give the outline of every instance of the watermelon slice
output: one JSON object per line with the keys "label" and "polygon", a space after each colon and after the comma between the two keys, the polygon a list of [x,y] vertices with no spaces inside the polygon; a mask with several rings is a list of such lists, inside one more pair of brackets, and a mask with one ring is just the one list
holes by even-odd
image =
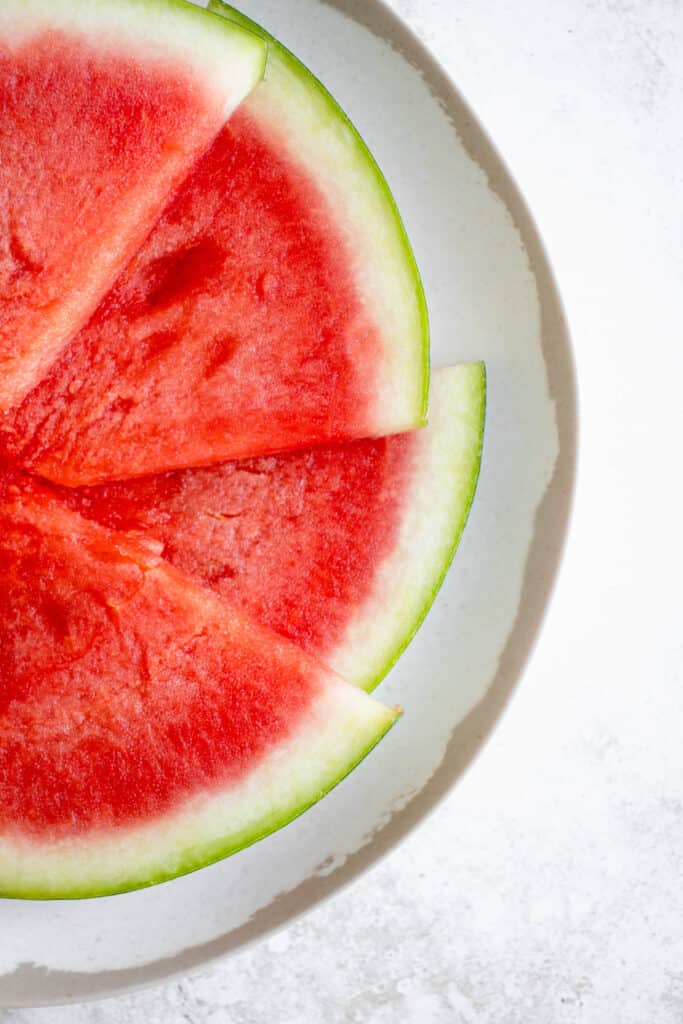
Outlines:
{"label": "watermelon slice", "polygon": [[213,140],[234,108],[262,77],[266,46],[255,35],[177,0],[2,0],[0,7],[0,395],[0,412],[15,406],[42,376],[68,340],[80,329],[143,240],[174,189]]}
{"label": "watermelon slice", "polygon": [[82,515],[114,529],[154,539],[172,564],[272,629],[294,641],[355,684],[370,690],[380,681],[411,639],[431,604],[451,560],[467,518],[479,471],[485,408],[485,371],[481,363],[437,371],[433,377],[430,425],[421,431],[379,439],[369,439],[95,486],[55,492]]}
{"label": "watermelon slice", "polygon": [[389,190],[366,147],[329,94],[295,58],[271,39],[266,81],[248,98],[198,165],[113,289],[36,390],[27,399],[5,431],[5,452],[28,468],[56,482],[74,486],[269,453],[322,442],[395,433],[424,424],[427,391],[428,335],[424,296],[411,250]]}
{"label": "watermelon slice", "polygon": [[33,482],[8,479],[0,503],[0,897],[63,898],[120,892],[183,874],[243,848],[294,818],[331,788],[377,743],[398,716],[332,673],[288,641],[259,626],[164,562],[155,541],[116,534],[76,515]]}

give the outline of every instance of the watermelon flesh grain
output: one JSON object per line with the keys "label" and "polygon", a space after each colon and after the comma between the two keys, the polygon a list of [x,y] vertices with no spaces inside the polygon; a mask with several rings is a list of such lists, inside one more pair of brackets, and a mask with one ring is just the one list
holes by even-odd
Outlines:
{"label": "watermelon flesh grain", "polygon": [[111,532],[71,512],[36,483],[9,476],[0,508],[0,572],[3,612],[0,622],[0,895],[65,896],[119,891],[170,877],[249,844],[309,806],[346,773],[388,729],[397,715],[366,697],[290,643],[259,626],[161,560],[158,543]]}
{"label": "watermelon flesh grain", "polygon": [[[0,368],[0,413],[12,409],[41,378],[55,357],[86,320],[145,237],[172,192],[219,131],[226,118],[263,74],[264,44],[239,28],[219,32],[225,47],[215,49],[215,24],[226,24],[202,12],[186,13],[182,4],[166,9],[162,2],[146,5],[130,0],[101,0],[89,6],[79,0],[56,4],[27,0],[4,0],[0,12]],[[167,17],[154,21],[155,8]]]}

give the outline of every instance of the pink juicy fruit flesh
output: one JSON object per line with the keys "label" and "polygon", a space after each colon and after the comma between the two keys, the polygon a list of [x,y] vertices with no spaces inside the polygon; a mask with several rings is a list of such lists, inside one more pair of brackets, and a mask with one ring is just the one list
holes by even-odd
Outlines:
{"label": "pink juicy fruit flesh", "polygon": [[240,109],[196,167],[116,285],[40,386],[27,398],[5,434],[6,452],[25,466],[58,483],[74,486],[217,462],[373,433],[373,405],[382,346],[376,328],[364,309],[353,279],[348,243],[314,182],[265,134],[248,111]]}
{"label": "pink juicy fruit flesh", "polygon": [[63,488],[57,493],[82,515],[118,531],[128,531],[158,542],[165,558],[176,567],[261,622],[323,660],[342,641],[349,622],[373,593],[383,561],[394,550],[405,506],[410,499],[419,434],[409,434],[374,440],[362,440],[295,452],[71,490]]}
{"label": "pink juicy fruit flesh", "polygon": [[144,63],[129,54],[97,49],[86,40],[48,30],[12,50],[0,40],[0,362],[0,410],[12,408],[40,378],[63,347],[83,325],[139,247],[175,188],[219,131],[224,120],[221,97],[209,98],[185,66]]}
{"label": "pink juicy fruit flesh", "polygon": [[118,535],[83,519],[28,480],[19,488],[11,483],[0,497],[0,830],[5,835],[55,839],[147,821],[171,811],[193,795],[241,780],[271,750],[294,733],[325,684],[325,672],[300,649],[250,621],[208,591],[195,585],[161,560],[155,543]]}

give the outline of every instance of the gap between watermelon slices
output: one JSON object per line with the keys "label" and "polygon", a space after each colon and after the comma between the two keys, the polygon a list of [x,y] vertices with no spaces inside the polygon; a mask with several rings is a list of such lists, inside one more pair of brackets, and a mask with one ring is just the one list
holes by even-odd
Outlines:
{"label": "gap between watermelon slices", "polygon": [[376,686],[406,647],[432,603],[462,534],[476,487],[483,439],[486,393],[484,365],[468,364],[435,372],[433,376],[430,425],[420,431],[375,440],[369,439],[74,490],[62,488],[55,493],[82,515],[108,527],[152,539],[172,564],[267,626],[288,637],[355,684],[369,690]]}
{"label": "gap between watermelon slices", "polygon": [[262,76],[266,46],[253,34],[176,0],[3,0],[0,11],[0,413],[12,409],[39,380],[70,338],[80,329],[144,239],[171,194],[217,134],[232,111]]}
{"label": "gap between watermelon slices", "polygon": [[339,107],[302,64],[271,39],[267,80],[239,110],[171,203],[145,244],[85,327],[4,429],[5,453],[26,467],[58,483],[76,486],[352,438],[384,435],[421,426],[425,420],[428,377],[428,328],[425,301],[415,261],[392,197],[373,159]]}
{"label": "gap between watermelon slices", "polygon": [[0,895],[4,897],[69,898],[122,892],[175,877],[235,852],[290,821],[327,792],[365,756],[396,720],[398,712],[380,705],[320,665],[294,645],[259,626],[161,560],[155,542],[117,534],[72,513],[34,481],[5,476],[0,504],[0,582],[3,610],[0,620]]}

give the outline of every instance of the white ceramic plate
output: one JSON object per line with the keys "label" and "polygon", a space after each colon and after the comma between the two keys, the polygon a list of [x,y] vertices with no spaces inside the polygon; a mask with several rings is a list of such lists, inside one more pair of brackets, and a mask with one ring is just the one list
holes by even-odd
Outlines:
{"label": "white ceramic plate", "polygon": [[474,508],[453,568],[422,630],[378,693],[385,702],[403,704],[406,715],[379,748],[322,803],[281,832],[232,859],[154,889],[113,898],[47,904],[0,900],[0,1006],[26,1006],[95,998],[161,980],[242,947],[292,919],[346,883],[392,847],[448,791],[490,731],[521,670],[538,629],[556,569],[567,524],[575,456],[575,391],[569,342],[555,286],[537,233],[518,191],[478,123],[444,73],[409,31],[377,0],[244,0],[243,8],[288,44],[327,84],[361,130],[384,169],[404,217],[423,275],[431,313],[433,365],[484,358],[489,373],[489,403],[482,472]]}

